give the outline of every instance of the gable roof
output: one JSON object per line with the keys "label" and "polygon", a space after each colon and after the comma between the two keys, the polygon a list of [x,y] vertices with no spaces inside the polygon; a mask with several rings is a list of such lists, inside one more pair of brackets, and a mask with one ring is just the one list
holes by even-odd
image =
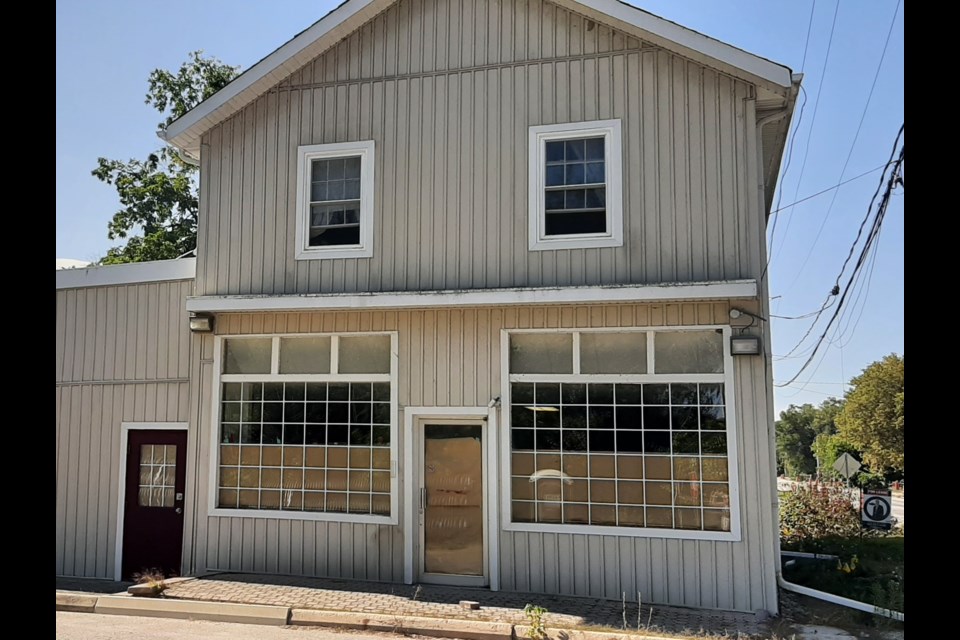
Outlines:
{"label": "gable roof", "polygon": [[[193,157],[199,157],[200,139],[203,133],[225,120],[387,8],[398,0],[346,0],[329,13],[244,72],[230,83],[176,120],[157,134],[164,140]],[[791,72],[789,68],[727,44],[618,0],[551,0],[557,4],[624,31],[646,41],[725,72],[781,97],[787,96],[791,86]]]}

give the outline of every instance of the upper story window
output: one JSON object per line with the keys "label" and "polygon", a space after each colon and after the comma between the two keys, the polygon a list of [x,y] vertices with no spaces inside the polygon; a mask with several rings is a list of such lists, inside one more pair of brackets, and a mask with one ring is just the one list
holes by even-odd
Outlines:
{"label": "upper story window", "polygon": [[298,151],[298,214],[296,259],[309,259],[371,257],[373,252],[374,174],[374,141],[299,146]]}
{"label": "upper story window", "polygon": [[621,246],[623,241],[621,125],[620,119],[530,127],[529,208],[529,250],[540,250]]}

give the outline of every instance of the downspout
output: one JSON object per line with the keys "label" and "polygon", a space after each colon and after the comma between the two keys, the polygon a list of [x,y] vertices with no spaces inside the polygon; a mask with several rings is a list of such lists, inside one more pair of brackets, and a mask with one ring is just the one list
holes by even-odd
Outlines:
{"label": "downspout", "polygon": [[779,586],[785,590],[839,605],[878,615],[904,622],[904,613],[882,608],[877,606],[821,591],[788,582],[782,575],[782,568],[778,567],[777,572],[777,581]]}
{"label": "downspout", "polygon": [[[777,548],[778,560],[776,576],[778,586],[785,590],[839,605],[873,614],[879,615],[903,622],[904,614],[899,612],[810,588],[787,581],[783,576],[782,569],[782,552],[779,547],[779,535]],[[762,144],[762,128],[766,125],[781,120],[793,110],[788,106],[781,110],[757,120],[757,136],[758,146]],[[774,504],[775,516],[774,521],[779,522],[778,506],[776,500]],[[762,149],[758,148],[758,154],[762,160]],[[799,85],[799,77],[795,77],[796,82],[795,87]],[[762,197],[763,184],[761,180],[761,199]]]}

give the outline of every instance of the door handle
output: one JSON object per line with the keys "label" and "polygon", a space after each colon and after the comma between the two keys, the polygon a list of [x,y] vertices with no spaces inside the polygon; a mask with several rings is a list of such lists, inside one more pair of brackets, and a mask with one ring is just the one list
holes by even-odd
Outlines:
{"label": "door handle", "polygon": [[182,513],[182,508],[178,507],[175,509],[175,513],[180,514]]}

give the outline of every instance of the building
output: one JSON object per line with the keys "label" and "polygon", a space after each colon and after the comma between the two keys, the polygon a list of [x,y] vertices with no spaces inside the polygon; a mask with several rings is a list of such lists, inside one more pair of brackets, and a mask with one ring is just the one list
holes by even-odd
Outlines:
{"label": "building", "polygon": [[62,271],[57,273],[57,575],[114,578],[151,566],[177,572],[235,571],[488,586],[492,589],[571,594],[723,609],[776,611],[777,529],[765,228],[799,80],[787,68],[613,0],[348,0],[167,128],[165,140],[201,166],[197,259]]}

